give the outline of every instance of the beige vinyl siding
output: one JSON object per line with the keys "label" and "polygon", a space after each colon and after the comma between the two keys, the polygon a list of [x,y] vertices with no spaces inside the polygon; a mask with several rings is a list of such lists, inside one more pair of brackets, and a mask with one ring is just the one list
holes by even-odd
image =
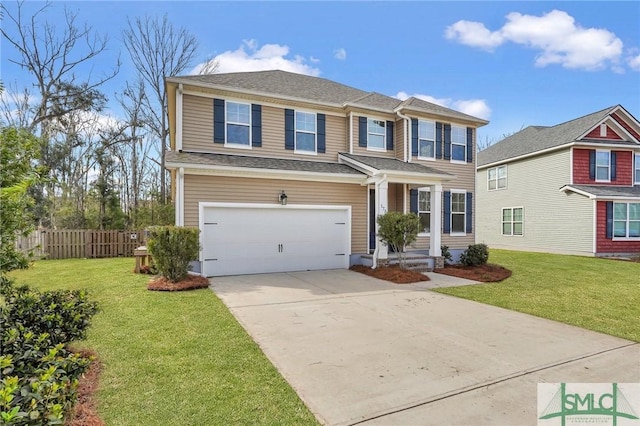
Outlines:
{"label": "beige vinyl siding", "polygon": [[[479,215],[476,222],[477,240],[495,248],[575,254],[591,254],[593,246],[593,201],[581,195],[560,193],[559,188],[570,182],[571,161],[569,149],[507,164],[507,189],[487,191],[487,169],[483,169],[478,172],[477,209]],[[524,207],[524,236],[502,236],[502,207]]]}
{"label": "beige vinyl siding", "polygon": [[366,253],[368,241],[367,228],[367,190],[364,185],[318,182],[291,181],[271,179],[236,178],[186,174],[184,186],[184,226],[199,227],[198,208],[198,202],[220,202],[276,204],[279,195],[282,190],[286,192],[289,204],[318,205],[352,205],[351,230],[352,253]]}
{"label": "beige vinyl siding", "polygon": [[395,158],[401,161],[404,161],[404,157],[405,153],[404,148],[404,143],[405,143],[404,139],[405,131],[404,133],[405,120],[401,119],[401,120],[395,122],[395,137],[394,144]]}
{"label": "beige vinyl siding", "polygon": [[[183,108],[184,112],[183,127],[183,150],[224,154],[297,159],[311,161],[322,161],[333,162],[337,160],[337,153],[348,151],[347,120],[343,117],[332,115],[325,115],[326,134],[325,147],[327,152],[315,155],[296,153],[292,150],[285,150],[284,108],[262,105],[262,146],[249,149],[227,147],[223,144],[213,142],[213,98],[185,95]],[[321,111],[304,109],[305,112],[323,113]]]}

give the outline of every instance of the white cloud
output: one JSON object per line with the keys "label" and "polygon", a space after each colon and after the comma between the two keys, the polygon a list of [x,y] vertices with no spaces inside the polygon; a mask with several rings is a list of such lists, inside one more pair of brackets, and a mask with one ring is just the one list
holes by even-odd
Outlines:
{"label": "white cloud", "polygon": [[631,69],[636,71],[640,71],[640,54],[639,54],[635,56],[630,56],[628,59],[628,64]]}
{"label": "white cloud", "polygon": [[334,58],[340,60],[346,60],[347,56],[347,53],[345,49],[343,48],[339,48],[335,50],[334,51]]}
{"label": "white cloud", "polygon": [[575,69],[595,70],[610,67],[615,70],[620,68],[618,64],[623,51],[623,43],[615,34],[605,29],[584,28],[577,24],[572,16],[563,11],[555,10],[541,16],[525,15],[515,12],[509,13],[506,17],[507,23],[497,31],[489,31],[482,22],[459,21],[447,27],[445,31],[445,37],[463,44],[491,51],[502,44],[508,41],[534,49],[539,52],[535,60],[536,66],[543,67],[552,64],[558,64],[566,68]]}
{"label": "white cloud", "polygon": [[[259,46],[258,42],[254,39],[243,40],[243,44],[236,50],[232,51],[226,51],[212,58],[211,61],[219,63],[216,71],[220,73],[271,70],[275,69],[308,75],[317,76],[321,73],[318,68],[308,65],[304,56],[294,54],[293,58],[288,58],[290,50],[288,46],[276,44],[266,44]],[[205,67],[206,63],[202,63],[193,68],[191,74],[197,74]]]}
{"label": "white cloud", "polygon": [[416,94],[410,95],[402,90],[395,97],[401,100],[404,100],[410,97],[413,97],[451,109],[476,117],[488,120],[490,118],[492,110],[484,99],[470,99],[456,100],[449,98],[436,98],[429,95],[421,94]]}

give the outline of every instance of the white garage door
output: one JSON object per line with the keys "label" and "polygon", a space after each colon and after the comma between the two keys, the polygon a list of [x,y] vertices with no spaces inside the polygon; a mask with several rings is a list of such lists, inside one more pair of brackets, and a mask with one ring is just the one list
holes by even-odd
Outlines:
{"label": "white garage door", "polygon": [[203,271],[204,276],[213,276],[345,268],[349,267],[350,237],[350,208],[342,206],[269,206],[234,204],[202,205],[201,210],[203,221],[201,222]]}

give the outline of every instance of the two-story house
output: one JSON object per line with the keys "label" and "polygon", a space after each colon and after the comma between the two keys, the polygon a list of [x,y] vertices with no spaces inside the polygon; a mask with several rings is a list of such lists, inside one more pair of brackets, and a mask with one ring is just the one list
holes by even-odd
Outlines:
{"label": "two-story house", "polygon": [[528,127],[478,153],[477,202],[477,238],[491,247],[519,250],[602,256],[640,254],[640,122],[621,106],[617,105],[552,127],[538,126]]}
{"label": "two-story house", "polygon": [[260,71],[196,76],[166,78],[171,145],[166,157],[166,167],[171,171],[176,212],[176,224],[200,228],[201,250],[195,269],[207,276],[340,268],[362,263],[374,266],[388,258],[388,248],[376,238],[377,217],[388,211],[416,212],[422,220],[422,232],[411,250],[441,262],[441,245],[446,244],[455,253],[474,243],[475,140],[477,127],[488,123],[484,120],[414,98],[403,100],[365,91],[325,79],[281,71]]}

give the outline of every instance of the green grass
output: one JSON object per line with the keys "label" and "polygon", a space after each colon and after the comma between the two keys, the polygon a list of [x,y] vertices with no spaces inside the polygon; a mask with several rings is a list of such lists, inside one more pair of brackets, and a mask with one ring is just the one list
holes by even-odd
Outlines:
{"label": "green grass", "polygon": [[98,301],[101,311],[94,317],[86,340],[78,345],[96,350],[103,364],[98,395],[98,413],[108,425],[156,425],[167,424],[194,425],[233,424],[317,424],[315,418],[213,292],[208,289],[172,293],[147,291],[146,286],[150,276],[133,274],[134,261],[130,258],[115,259],[38,261],[29,271],[14,271],[11,275],[19,282],[42,290],[87,288],[92,299]]}
{"label": "green grass", "polygon": [[489,262],[499,264],[513,271],[512,277],[500,283],[490,283],[471,286],[437,289],[438,292],[444,293],[546,318],[635,341],[640,341],[640,263],[627,262],[596,258],[498,250],[491,250]]}

